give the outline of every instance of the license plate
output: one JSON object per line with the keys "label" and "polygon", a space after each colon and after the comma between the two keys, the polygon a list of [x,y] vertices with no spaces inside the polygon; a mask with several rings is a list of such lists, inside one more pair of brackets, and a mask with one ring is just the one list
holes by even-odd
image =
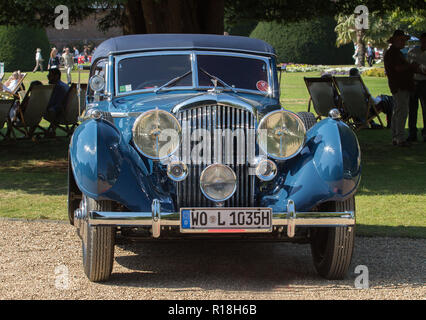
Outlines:
{"label": "license plate", "polygon": [[181,232],[209,232],[213,233],[248,232],[272,232],[272,210],[269,208],[188,208],[182,208],[180,212],[181,214]]}

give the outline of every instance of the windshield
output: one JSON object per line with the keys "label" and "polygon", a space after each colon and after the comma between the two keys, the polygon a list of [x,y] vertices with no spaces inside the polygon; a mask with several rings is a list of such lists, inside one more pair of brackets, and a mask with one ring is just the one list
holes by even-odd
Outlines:
{"label": "windshield", "polygon": [[241,57],[213,55],[197,55],[197,65],[199,70],[198,74],[199,80],[199,86],[212,86],[211,75],[221,80],[218,85],[222,86],[224,83],[235,88],[260,91],[265,92],[269,91],[267,64],[263,60]]}
{"label": "windshield", "polygon": [[191,73],[187,71],[191,69],[191,59],[189,54],[181,55],[163,55],[143,56],[127,58],[120,60],[118,64],[118,94],[128,93],[132,91],[148,89],[154,89],[163,86],[173,79],[185,75],[177,80],[168,84],[171,86],[192,86],[192,78]]}
{"label": "windshield", "polygon": [[209,52],[199,52],[186,52],[178,53],[170,52],[166,54],[149,54],[137,56],[127,56],[117,61],[116,86],[116,91],[118,95],[144,90],[152,92],[160,93],[170,88],[196,88],[205,90],[217,86],[236,93],[240,90],[247,90],[264,94],[271,94],[268,62],[266,59],[254,56],[244,55],[239,56],[235,55]]}

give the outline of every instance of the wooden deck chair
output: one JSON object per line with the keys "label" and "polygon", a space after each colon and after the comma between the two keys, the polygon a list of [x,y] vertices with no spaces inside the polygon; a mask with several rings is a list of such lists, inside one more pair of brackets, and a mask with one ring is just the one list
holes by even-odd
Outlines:
{"label": "wooden deck chair", "polygon": [[89,84],[80,84],[80,105],[79,116],[81,116],[83,112],[86,108],[86,93],[88,85]]}
{"label": "wooden deck chair", "polygon": [[64,109],[63,113],[59,116],[58,123],[52,124],[49,127],[49,132],[56,132],[56,128],[63,131],[67,134],[67,137],[71,136],[73,132],[78,125],[78,119],[80,115],[81,115],[85,108],[85,91],[87,88],[87,84],[81,84],[80,106],[78,100],[77,84],[76,83],[72,83],[70,88],[65,99]]}
{"label": "wooden deck chair", "polygon": [[27,75],[27,73],[21,73],[20,80],[19,78],[18,82],[12,91],[13,94],[16,95],[17,95],[20,90],[25,90],[23,83],[24,80]]}
{"label": "wooden deck chair", "polygon": [[60,116],[56,124],[56,128],[61,130],[65,132],[68,137],[72,134],[76,126],[78,125],[79,109],[77,93],[77,87],[75,83],[73,83],[70,88],[67,94],[63,112]]}
{"label": "wooden deck chair", "polygon": [[[9,112],[15,100],[14,99],[10,99],[6,100],[1,98],[0,103],[0,136],[4,139],[8,138],[11,130],[10,125]],[[7,129],[4,133],[3,131],[2,133],[4,126],[7,122]]]}
{"label": "wooden deck chair", "polygon": [[[12,128],[24,134],[26,138],[30,138],[37,137],[46,132],[46,130],[39,125],[43,115],[45,112],[53,91],[54,85],[38,85],[31,88],[22,102],[18,109],[18,117],[12,120]],[[35,133],[38,128],[41,132]]]}
{"label": "wooden deck chair", "polygon": [[312,78],[304,77],[305,84],[310,95],[310,98],[308,104],[308,111],[310,113],[311,101],[314,109],[317,114],[317,119],[321,119],[321,117],[327,117],[331,109],[336,108],[340,109],[340,98],[334,85],[332,78],[330,77]]}
{"label": "wooden deck chair", "polygon": [[3,98],[9,99],[13,99],[15,98],[19,99],[18,91],[25,90],[23,83],[24,80],[27,74],[28,73],[20,73],[20,77],[14,88],[12,88],[11,92],[5,91],[1,91],[0,94]]}
{"label": "wooden deck chair", "polygon": [[370,121],[377,117],[382,127],[383,127],[383,123],[375,106],[374,100],[364,83],[361,77],[357,76],[351,76],[347,77],[333,77],[333,80],[340,93],[342,100],[342,107],[346,116],[346,122],[355,130],[359,130],[362,128],[369,127]]}

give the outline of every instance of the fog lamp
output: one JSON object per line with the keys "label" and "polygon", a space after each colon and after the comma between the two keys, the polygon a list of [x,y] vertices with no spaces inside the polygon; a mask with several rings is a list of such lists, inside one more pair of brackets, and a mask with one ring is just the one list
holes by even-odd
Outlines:
{"label": "fog lamp", "polygon": [[203,194],[210,200],[218,202],[227,200],[233,195],[236,189],[236,174],[229,166],[221,164],[212,164],[203,170],[200,177],[200,188]]}
{"label": "fog lamp", "polygon": [[167,174],[169,178],[173,180],[178,182],[183,180],[187,177],[188,173],[188,169],[186,164],[180,160],[176,160],[169,163],[167,167]]}
{"label": "fog lamp", "polygon": [[263,181],[269,181],[275,178],[275,177],[277,173],[277,168],[276,164],[272,161],[268,159],[264,159],[259,161],[256,167],[256,174],[259,179]]}

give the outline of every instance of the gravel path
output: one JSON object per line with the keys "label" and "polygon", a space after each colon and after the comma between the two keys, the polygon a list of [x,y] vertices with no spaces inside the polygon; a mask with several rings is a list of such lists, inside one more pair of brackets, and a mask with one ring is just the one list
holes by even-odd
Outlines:
{"label": "gravel path", "polygon": [[[327,281],[317,276],[313,268],[309,246],[283,243],[182,242],[168,243],[144,243],[116,246],[113,274],[109,282],[100,284],[89,282],[82,271],[81,244],[73,226],[60,222],[32,222],[0,219],[0,299],[217,299],[399,299],[426,299],[426,239],[376,238],[357,238],[355,251],[350,271],[344,281]],[[354,271],[357,265],[368,266],[369,280],[369,289],[355,289],[354,282],[357,275]]]}

